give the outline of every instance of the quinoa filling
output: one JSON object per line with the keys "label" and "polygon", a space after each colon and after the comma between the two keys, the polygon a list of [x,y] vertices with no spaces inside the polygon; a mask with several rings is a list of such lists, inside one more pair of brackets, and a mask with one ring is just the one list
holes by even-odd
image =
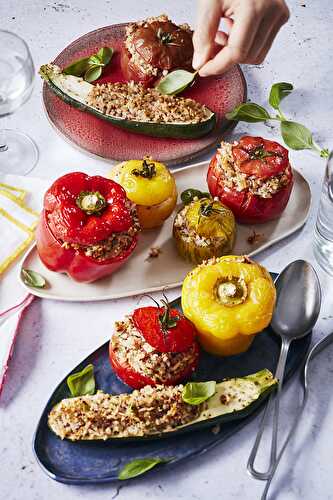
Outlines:
{"label": "quinoa filling", "polygon": [[221,142],[221,146],[217,151],[217,159],[223,179],[224,186],[230,189],[235,189],[238,191],[248,190],[253,194],[263,198],[270,198],[281,189],[288,184],[289,178],[286,172],[289,167],[279,175],[264,179],[258,178],[252,175],[248,175],[240,171],[237,165],[234,161],[232,153],[232,144],[225,142]]}
{"label": "quinoa filling", "polygon": [[142,84],[131,81],[126,83],[114,83],[96,84],[88,95],[87,104],[93,107],[104,114],[113,116],[117,118],[137,121],[142,122],[167,123],[198,123],[206,120],[210,115],[210,111],[203,105],[190,98],[176,97],[168,95],[164,95],[154,88],[146,89]]}
{"label": "quinoa filling", "polygon": [[134,437],[157,434],[163,432],[170,431],[176,427],[188,423],[198,417],[205,405],[192,406],[182,400],[183,385],[173,387],[160,385],[155,387],[147,386],[139,390],[135,390],[130,394],[110,395],[99,391],[94,395],[64,399],[51,410],[48,419],[49,427],[62,439],[66,438],[73,441],[80,440],[105,440],[112,437]]}
{"label": "quinoa filling", "polygon": [[[150,17],[145,20],[134,23],[129,24],[126,28],[125,39],[125,46],[127,50],[131,56],[131,60],[136,66],[140,68],[141,72],[148,76],[157,76],[159,72],[159,68],[155,67],[144,59],[135,49],[133,42],[133,36],[135,32],[138,28],[145,27],[154,22],[170,22],[170,20],[166,14],[161,14],[160,16],[154,17]],[[190,26],[186,23],[183,24],[178,27],[186,31],[191,32]],[[163,77],[169,72],[165,69],[162,73]]]}
{"label": "quinoa filling", "polygon": [[163,383],[172,378],[176,378],[180,375],[195,361],[196,357],[195,347],[191,346],[187,351],[178,353],[174,352],[166,352],[160,353],[146,341],[141,333],[135,326],[131,317],[127,316],[123,321],[119,321],[115,323],[115,331],[111,339],[111,347],[116,356],[119,363],[130,367],[138,373],[148,377],[157,383]]}

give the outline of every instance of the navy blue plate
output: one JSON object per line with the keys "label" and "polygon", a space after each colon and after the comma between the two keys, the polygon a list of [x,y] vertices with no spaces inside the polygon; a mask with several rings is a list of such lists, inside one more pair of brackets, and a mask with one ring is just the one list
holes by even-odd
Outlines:
{"label": "navy blue plate", "polygon": [[[178,462],[195,456],[222,442],[241,428],[253,418],[261,408],[245,418],[224,424],[218,434],[214,434],[211,429],[194,431],[180,436],[157,440],[125,443],[105,442],[72,442],[60,439],[48,428],[47,417],[52,407],[62,399],[69,396],[66,377],[57,387],[50,398],[42,414],[36,430],[33,442],[33,449],[38,462],[47,475],[60,482],[71,484],[100,483],[116,481],[120,469],[128,462],[136,458],[153,457],[172,457],[172,462],[163,465],[163,468],[174,466]],[[199,381],[212,380],[219,381],[227,377],[241,377],[265,368],[275,371],[280,349],[280,340],[269,328],[256,337],[249,351],[240,355],[224,358],[202,353],[199,368],[192,378]],[[120,381],[112,371],[108,356],[108,341],[74,368],[71,373],[79,371],[90,362],[94,365],[97,388],[109,393],[131,392],[129,388]],[[311,333],[304,338],[293,342],[286,365],[286,379],[292,377],[305,358],[311,339]],[[180,308],[180,298],[171,304]]]}

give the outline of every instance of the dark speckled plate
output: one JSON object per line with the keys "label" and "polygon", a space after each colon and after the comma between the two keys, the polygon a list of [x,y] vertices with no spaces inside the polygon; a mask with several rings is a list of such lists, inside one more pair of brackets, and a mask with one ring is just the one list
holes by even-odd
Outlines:
{"label": "dark speckled plate", "polygon": [[[174,457],[171,462],[160,467],[169,468],[182,460],[194,457],[217,445],[246,425],[261,408],[248,417],[225,424],[217,435],[209,429],[191,432],[176,437],[142,442],[117,443],[113,442],[76,442],[62,441],[49,430],[47,423],[47,416],[53,405],[69,395],[66,382],[67,376],[57,387],[50,398],[43,412],[34,437],[33,446],[36,457],[43,470],[52,478],[63,483],[75,484],[111,482],[117,480],[118,471],[128,462],[136,458],[151,457]],[[274,373],[278,358],[280,345],[278,337],[269,329],[257,336],[250,349],[244,354],[222,359],[202,352],[199,368],[195,374],[196,381],[213,380],[219,381],[225,377],[244,376],[267,367]],[[73,369],[72,373],[80,370],[89,363],[94,363],[97,387],[105,392],[114,393],[130,392],[129,388],[116,377],[111,368],[108,357],[108,341]],[[286,369],[286,379],[291,378],[303,361],[311,340],[311,333],[308,336],[293,343],[288,357]],[[179,299],[172,304],[179,307]]]}

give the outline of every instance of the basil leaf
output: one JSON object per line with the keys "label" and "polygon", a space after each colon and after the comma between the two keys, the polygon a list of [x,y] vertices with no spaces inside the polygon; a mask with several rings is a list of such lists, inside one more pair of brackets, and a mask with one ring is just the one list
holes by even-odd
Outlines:
{"label": "basil leaf", "polygon": [[102,64],[106,65],[110,62],[113,55],[113,49],[110,47],[102,47],[97,53],[96,55]]}
{"label": "basil leaf", "polygon": [[93,364],[89,364],[81,371],[70,375],[67,379],[67,384],[71,393],[72,397],[87,395],[93,395],[95,392],[95,385],[94,368]]}
{"label": "basil leaf", "polygon": [[182,397],[183,401],[191,405],[198,405],[205,401],[214,395],[216,391],[216,381],[209,381],[207,382],[190,382],[186,384],[184,388],[182,393]]}
{"label": "basil leaf", "polygon": [[288,96],[291,93],[293,89],[293,85],[289,83],[285,82],[280,82],[272,85],[269,97],[269,102],[272,107],[277,110],[279,110],[279,107],[281,100]]}
{"label": "basil leaf", "polygon": [[150,470],[157,465],[162,463],[166,463],[170,461],[170,459],[161,458],[157,457],[156,458],[152,457],[151,458],[147,457],[149,458],[136,459],[126,464],[121,470],[118,475],[118,480],[125,480],[136,477]]}
{"label": "basil leaf", "polygon": [[252,123],[259,122],[263,122],[271,118],[268,112],[261,106],[255,103],[246,103],[238,106],[232,111],[225,115],[228,120],[242,121]]}
{"label": "basil leaf", "polygon": [[170,73],[160,80],[156,88],[159,92],[165,95],[175,95],[181,92],[187,88],[194,80],[196,76],[197,72],[192,73],[188,71],[179,69],[174,71]]}
{"label": "basil leaf", "polygon": [[27,286],[35,288],[45,288],[45,287],[47,283],[44,277],[38,273],[32,270],[22,268],[21,272],[21,276],[23,281]]}
{"label": "basil leaf", "polygon": [[89,61],[88,62],[90,66],[104,66],[104,65],[101,60],[97,55],[93,55],[89,57]]}
{"label": "basil leaf", "polygon": [[102,68],[107,65],[110,61],[112,57],[113,53],[113,49],[110,47],[102,47],[97,53],[87,57],[78,60],[66,67],[63,71],[63,73],[68,74],[75,76],[80,77],[84,75],[84,79],[89,82],[93,82],[101,76],[102,72]]}
{"label": "basil leaf", "polygon": [[286,145],[295,150],[313,149],[313,140],[311,131],[306,127],[300,123],[289,121],[281,121],[281,133],[284,141]]}
{"label": "basil leaf", "polygon": [[86,81],[90,83],[98,79],[102,74],[102,68],[103,67],[94,65],[88,68],[84,75],[85,82]]}
{"label": "basil leaf", "polygon": [[63,73],[79,77],[83,75],[88,68],[89,66],[89,57],[85,57],[85,58],[80,59],[69,65],[65,68],[63,69]]}

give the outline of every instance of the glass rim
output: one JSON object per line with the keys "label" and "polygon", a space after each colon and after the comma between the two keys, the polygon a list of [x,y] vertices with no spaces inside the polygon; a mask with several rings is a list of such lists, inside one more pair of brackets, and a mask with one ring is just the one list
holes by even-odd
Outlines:
{"label": "glass rim", "polygon": [[[10,36],[20,41],[22,44],[24,48],[26,53],[25,53],[23,62],[22,63],[22,67],[24,67],[30,62],[33,64],[32,56],[29,47],[27,43],[22,37],[11,31],[7,30],[0,29],[0,37],[2,33]],[[14,71],[13,75],[15,75],[20,72],[23,68],[19,68]]]}

